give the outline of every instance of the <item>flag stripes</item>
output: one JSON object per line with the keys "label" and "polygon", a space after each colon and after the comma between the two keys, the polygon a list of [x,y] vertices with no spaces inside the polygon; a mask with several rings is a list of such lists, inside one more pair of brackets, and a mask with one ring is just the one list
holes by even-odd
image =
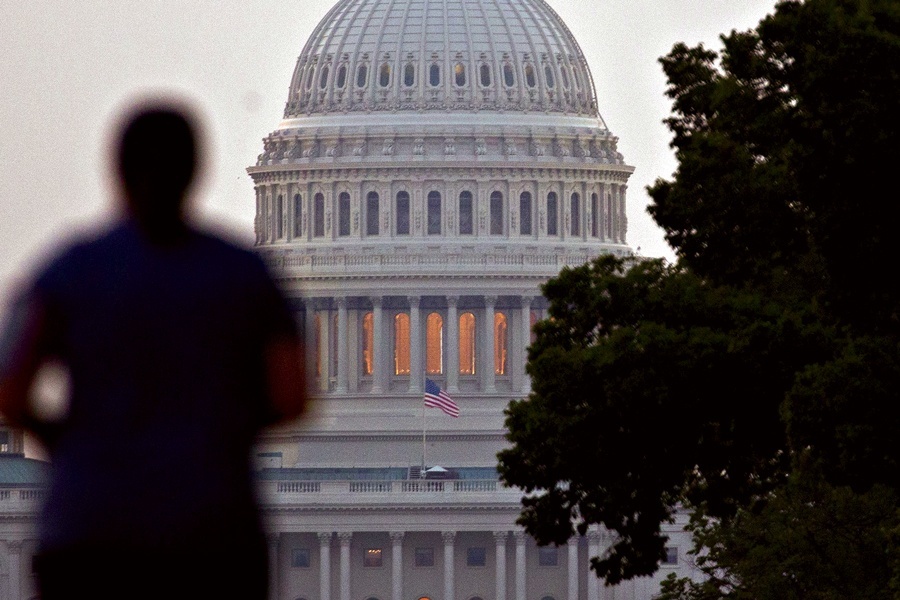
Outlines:
{"label": "flag stripes", "polygon": [[455,418],[459,416],[460,412],[458,406],[445,391],[442,390],[436,383],[426,377],[425,382],[425,387],[424,402],[425,406],[438,408],[446,414]]}

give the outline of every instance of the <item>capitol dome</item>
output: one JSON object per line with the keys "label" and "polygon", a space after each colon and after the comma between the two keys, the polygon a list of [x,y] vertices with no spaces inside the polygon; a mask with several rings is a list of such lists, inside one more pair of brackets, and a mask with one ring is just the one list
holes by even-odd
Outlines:
{"label": "capitol dome", "polygon": [[488,111],[523,111],[570,114],[594,117],[597,112],[593,82],[579,46],[558,16],[543,0],[485,0],[481,2],[412,0],[397,2],[374,2],[363,0],[345,0],[338,3],[314,31],[299,59],[291,85],[286,117],[337,112],[446,110],[455,112]]}

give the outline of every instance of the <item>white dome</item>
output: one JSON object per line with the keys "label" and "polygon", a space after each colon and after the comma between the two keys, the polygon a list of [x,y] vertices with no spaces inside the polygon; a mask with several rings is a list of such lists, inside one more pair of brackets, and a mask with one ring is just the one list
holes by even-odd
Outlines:
{"label": "white dome", "polygon": [[597,109],[592,78],[580,48],[558,15],[542,0],[340,0],[317,27],[300,55],[291,85],[284,117],[351,111],[535,111],[597,117]]}

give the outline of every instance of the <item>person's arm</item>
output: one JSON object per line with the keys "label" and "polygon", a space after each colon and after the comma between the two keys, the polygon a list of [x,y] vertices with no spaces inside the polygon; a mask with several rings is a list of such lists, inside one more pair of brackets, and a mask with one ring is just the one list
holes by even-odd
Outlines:
{"label": "person's arm", "polygon": [[266,348],[266,362],[268,390],[273,412],[274,422],[285,421],[300,417],[304,413],[307,403],[307,393],[303,360],[303,353],[299,339],[295,337],[284,336],[271,341]]}
{"label": "person's arm", "polygon": [[12,426],[34,428],[34,420],[29,409],[29,395],[37,370],[44,358],[41,341],[44,337],[46,324],[45,311],[40,302],[32,293],[21,297],[12,303],[0,335],[0,411]]}

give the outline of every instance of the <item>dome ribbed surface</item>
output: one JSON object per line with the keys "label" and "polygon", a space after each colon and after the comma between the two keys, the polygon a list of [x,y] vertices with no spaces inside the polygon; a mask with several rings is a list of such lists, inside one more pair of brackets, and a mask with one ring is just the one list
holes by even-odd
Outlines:
{"label": "dome ribbed surface", "polygon": [[440,110],[455,112],[490,111],[534,111],[592,116],[598,115],[592,78],[579,46],[558,15],[542,0],[340,0],[316,28],[298,59],[285,112],[286,117],[354,111]]}

